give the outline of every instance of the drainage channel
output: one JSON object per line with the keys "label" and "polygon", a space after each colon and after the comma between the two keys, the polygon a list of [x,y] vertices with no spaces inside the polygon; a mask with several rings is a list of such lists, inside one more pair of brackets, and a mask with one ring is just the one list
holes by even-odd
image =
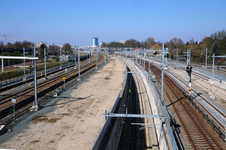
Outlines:
{"label": "drainage channel", "polygon": [[[109,149],[120,149],[127,150],[125,149],[132,150],[138,149],[140,150],[145,149],[145,141],[144,130],[140,127],[142,126],[135,125],[131,125],[131,123],[144,123],[142,118],[121,118],[109,117],[106,121],[104,126],[101,131],[92,149],[94,150],[96,149],[100,150]],[[119,95],[114,106],[111,112],[112,113],[118,113],[122,114],[127,112],[129,114],[140,114],[140,107],[138,95],[136,88],[136,85],[134,80],[132,74],[127,74],[127,76],[125,86],[123,93],[121,97]],[[127,71],[131,71],[128,69],[127,67]]]}

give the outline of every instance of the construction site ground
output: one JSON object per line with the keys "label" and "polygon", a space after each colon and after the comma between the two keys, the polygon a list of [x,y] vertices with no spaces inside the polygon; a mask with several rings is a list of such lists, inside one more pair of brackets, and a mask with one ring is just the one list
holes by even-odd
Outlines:
{"label": "construction site ground", "polygon": [[121,60],[115,57],[112,57],[108,64],[88,78],[83,81],[79,86],[76,86],[54,99],[49,103],[44,106],[44,108],[39,111],[34,113],[16,125],[13,129],[13,131],[0,136],[0,148],[27,150],[53,150],[57,149],[78,150],[91,149],[98,135],[104,124],[105,118],[101,116],[106,110],[110,111],[115,101],[115,99],[120,89],[123,78],[123,73],[125,66]]}

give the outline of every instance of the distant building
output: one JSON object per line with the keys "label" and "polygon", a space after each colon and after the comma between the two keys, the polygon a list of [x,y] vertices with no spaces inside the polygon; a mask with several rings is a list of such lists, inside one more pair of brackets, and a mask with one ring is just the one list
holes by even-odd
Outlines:
{"label": "distant building", "polygon": [[100,42],[99,46],[102,47],[102,42]]}
{"label": "distant building", "polygon": [[120,40],[120,43],[125,44],[125,40]]}
{"label": "distant building", "polygon": [[97,46],[98,48],[98,38],[94,37],[92,39],[92,46]]}
{"label": "distant building", "polygon": [[40,43],[36,43],[35,48],[40,48]]}

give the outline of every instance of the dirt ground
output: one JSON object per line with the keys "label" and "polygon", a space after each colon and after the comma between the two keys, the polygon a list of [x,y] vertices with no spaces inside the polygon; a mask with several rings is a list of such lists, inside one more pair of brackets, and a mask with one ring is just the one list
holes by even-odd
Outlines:
{"label": "dirt ground", "polygon": [[115,99],[119,91],[123,79],[123,75],[122,71],[124,71],[125,67],[123,63],[117,58],[111,58],[110,62],[100,70],[90,77],[76,88],[72,89],[70,95],[62,95],[62,97],[69,97],[67,98],[63,98],[55,103],[55,110],[50,113],[37,116],[33,119],[29,126],[18,134],[14,136],[9,140],[1,144],[0,148],[16,149],[25,150],[54,150],[58,149],[62,150],[82,150],[91,149],[104,123],[105,119],[102,115],[106,110],[110,111],[115,101]]}

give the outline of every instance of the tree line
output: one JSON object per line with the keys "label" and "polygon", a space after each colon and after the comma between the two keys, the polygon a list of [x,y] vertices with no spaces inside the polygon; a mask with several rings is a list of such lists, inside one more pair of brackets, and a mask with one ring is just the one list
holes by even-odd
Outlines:
{"label": "tree line", "polygon": [[[184,42],[182,39],[175,37],[164,43],[164,47],[169,49],[169,54],[170,52],[172,58],[176,59],[176,54],[178,50],[178,55],[182,56],[183,57],[189,48],[191,51],[191,59],[192,61],[201,62],[205,62],[206,49],[207,47],[208,57],[208,61],[212,61],[212,56],[213,54],[218,55],[224,55],[226,52],[226,33],[224,28],[222,31],[220,31],[213,33],[208,37],[204,36],[204,38],[200,41],[202,42],[195,41],[192,37],[190,41]],[[102,47],[131,47],[135,48],[144,47],[142,48],[149,49],[158,50],[162,48],[162,42],[156,42],[153,37],[148,37],[145,41],[141,41],[141,42],[131,38],[131,39],[126,40],[124,44],[119,42],[114,41],[109,43],[103,42],[102,43]],[[221,64],[225,62],[223,58],[219,58],[217,62]]]}
{"label": "tree line", "polygon": [[2,44],[4,43],[1,43],[0,48],[9,49],[13,49],[14,48],[18,49],[25,48],[33,48],[34,47],[34,43],[27,41],[22,42],[18,41],[13,44],[9,42],[5,45]]}
{"label": "tree line", "polygon": [[[27,52],[27,49],[33,49],[35,44],[31,42],[27,41],[22,42],[18,41],[14,43],[13,44],[9,42],[5,45],[2,44],[4,43],[1,43],[0,48],[1,49],[0,54],[4,52],[8,52],[11,53],[12,56],[18,56],[13,54],[15,52],[13,51],[23,52],[22,49],[25,48]],[[48,46],[41,42],[40,46],[37,48],[38,54],[38,55],[43,56],[44,54],[44,48],[46,48],[48,54],[57,55],[59,56],[60,52],[60,47],[54,44],[50,45],[49,44],[49,48]],[[73,52],[70,44],[68,43],[67,43],[63,45],[62,50],[62,54],[73,54]],[[32,53],[31,53],[32,55],[34,54]],[[30,55],[30,52],[29,53]]]}

